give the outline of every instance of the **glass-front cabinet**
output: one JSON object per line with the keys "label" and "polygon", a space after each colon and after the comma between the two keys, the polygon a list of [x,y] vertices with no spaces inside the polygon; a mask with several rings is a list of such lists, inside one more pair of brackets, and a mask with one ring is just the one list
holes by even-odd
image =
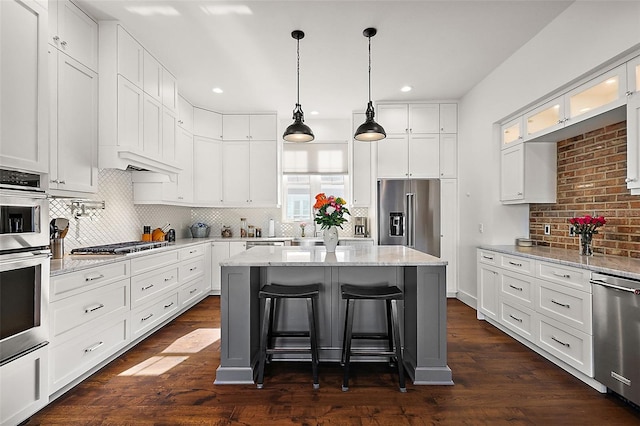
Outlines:
{"label": "glass-front cabinet", "polygon": [[501,127],[501,135],[502,149],[504,149],[523,141],[523,117],[522,116],[503,124]]}
{"label": "glass-front cabinet", "polygon": [[538,107],[524,115],[524,120],[526,132],[525,139],[530,139],[556,130],[564,126],[564,103],[562,97],[557,98]]}
{"label": "glass-front cabinet", "polygon": [[627,62],[627,94],[630,95],[636,92],[640,92],[640,56],[638,56]]}

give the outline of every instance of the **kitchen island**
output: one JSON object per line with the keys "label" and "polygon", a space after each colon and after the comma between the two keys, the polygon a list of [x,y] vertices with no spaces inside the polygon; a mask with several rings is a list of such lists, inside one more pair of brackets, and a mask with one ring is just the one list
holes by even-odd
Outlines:
{"label": "kitchen island", "polygon": [[[221,361],[216,374],[215,384],[254,384],[254,370],[258,359],[261,306],[258,293],[262,286],[270,283],[291,284],[306,284],[317,283],[321,285],[318,314],[319,343],[321,367],[323,362],[338,362],[340,358],[345,311],[340,292],[341,283],[395,285],[404,290],[405,298],[399,307],[406,370],[415,385],[453,385],[451,370],[447,364],[446,315],[446,261],[406,247],[398,246],[384,246],[362,247],[338,246],[335,253],[326,253],[325,247],[255,247],[221,262]],[[354,331],[367,332],[385,329],[385,319],[383,306],[370,301],[360,301],[356,309]],[[285,300],[277,316],[278,328],[294,330],[307,326],[305,301]],[[278,344],[295,346],[295,342],[279,340]]]}

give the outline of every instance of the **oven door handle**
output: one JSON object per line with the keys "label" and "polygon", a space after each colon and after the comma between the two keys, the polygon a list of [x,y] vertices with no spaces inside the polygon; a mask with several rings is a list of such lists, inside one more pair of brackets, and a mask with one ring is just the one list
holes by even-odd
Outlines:
{"label": "oven door handle", "polygon": [[38,250],[25,252],[4,254],[0,255],[0,263],[20,261],[35,259],[46,258],[51,257],[51,251],[47,249]]}

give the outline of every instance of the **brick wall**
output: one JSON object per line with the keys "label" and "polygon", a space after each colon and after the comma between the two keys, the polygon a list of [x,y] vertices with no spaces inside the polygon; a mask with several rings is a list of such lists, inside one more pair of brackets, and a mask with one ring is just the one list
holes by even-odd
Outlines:
{"label": "brick wall", "polygon": [[[558,142],[557,146],[558,164],[557,187],[557,204],[530,204],[530,236],[539,245],[578,250],[578,237],[569,236],[569,218],[588,214],[595,216],[603,215],[608,223],[600,228],[593,241],[594,252],[629,257],[640,258],[640,196],[632,196],[626,186],[626,120],[591,132]],[[551,229],[550,235],[544,235],[544,224],[549,224]]]}

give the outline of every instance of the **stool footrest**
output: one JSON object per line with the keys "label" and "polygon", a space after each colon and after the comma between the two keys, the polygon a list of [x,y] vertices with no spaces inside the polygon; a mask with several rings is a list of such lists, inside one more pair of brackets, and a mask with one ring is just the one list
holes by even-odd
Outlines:
{"label": "stool footrest", "polygon": [[350,354],[354,356],[396,356],[396,352],[395,351],[391,351],[369,350],[351,350]]}
{"label": "stool footrest", "polygon": [[311,354],[312,350],[308,348],[270,348],[266,350],[267,355],[268,354],[277,354],[298,353],[304,353]]}
{"label": "stool footrest", "polygon": [[287,331],[285,332],[272,332],[271,335],[273,337],[309,337],[310,333],[306,331]]}
{"label": "stool footrest", "polygon": [[382,340],[386,340],[390,337],[386,334],[378,333],[353,333],[351,337],[353,339],[359,339]]}

